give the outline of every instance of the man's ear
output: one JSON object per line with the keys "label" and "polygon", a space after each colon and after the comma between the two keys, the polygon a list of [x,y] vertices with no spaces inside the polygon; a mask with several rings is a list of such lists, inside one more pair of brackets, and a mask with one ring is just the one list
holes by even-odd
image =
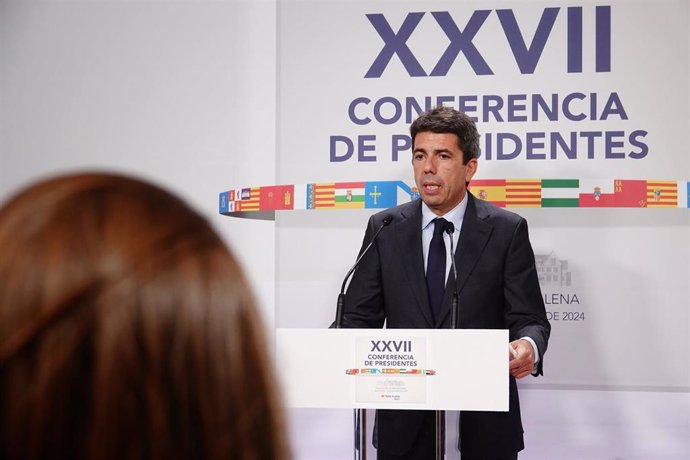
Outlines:
{"label": "man's ear", "polygon": [[467,162],[466,167],[466,182],[470,182],[472,178],[475,174],[477,170],[478,166],[478,162],[476,158],[472,158]]}

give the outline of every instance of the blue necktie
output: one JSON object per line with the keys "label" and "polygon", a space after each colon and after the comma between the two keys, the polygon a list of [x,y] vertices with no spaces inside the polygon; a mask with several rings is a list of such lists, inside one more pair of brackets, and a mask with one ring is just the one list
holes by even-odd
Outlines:
{"label": "blue necktie", "polygon": [[428,254],[426,279],[430,304],[435,319],[439,318],[444,295],[446,279],[446,250],[443,238],[443,234],[447,221],[441,217],[434,219],[434,232],[433,237],[430,243]]}

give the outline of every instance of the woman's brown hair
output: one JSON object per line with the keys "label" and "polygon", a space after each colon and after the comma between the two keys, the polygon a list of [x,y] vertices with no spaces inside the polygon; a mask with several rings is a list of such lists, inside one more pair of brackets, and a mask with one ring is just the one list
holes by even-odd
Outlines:
{"label": "woman's brown hair", "polygon": [[80,174],[45,180],[19,193],[0,209],[0,459],[90,458],[95,459],[287,459],[285,434],[260,320],[240,266],[207,221],[175,196],[145,181],[112,174]]}

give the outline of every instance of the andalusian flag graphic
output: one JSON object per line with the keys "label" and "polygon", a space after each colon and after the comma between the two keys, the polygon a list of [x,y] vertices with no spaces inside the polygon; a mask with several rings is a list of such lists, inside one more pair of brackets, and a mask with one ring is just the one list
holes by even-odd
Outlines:
{"label": "andalusian flag graphic", "polygon": [[676,181],[650,181],[648,180],[646,184],[646,193],[647,207],[678,207],[678,185]]}
{"label": "andalusian flag graphic", "polygon": [[343,183],[334,183],[334,207],[338,209],[349,209],[364,208],[365,198],[364,191],[365,193],[365,182],[343,182]]}
{"label": "andalusian flag graphic", "polygon": [[541,179],[541,207],[579,207],[579,179]]}
{"label": "andalusian flag graphic", "polygon": [[527,179],[521,180],[506,180],[506,207],[541,207],[541,180],[537,179]]}

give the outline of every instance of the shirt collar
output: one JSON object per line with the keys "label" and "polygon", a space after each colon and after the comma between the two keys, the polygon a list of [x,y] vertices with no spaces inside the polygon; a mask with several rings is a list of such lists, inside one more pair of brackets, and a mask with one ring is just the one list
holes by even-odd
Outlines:
{"label": "shirt collar", "polygon": [[437,217],[441,217],[454,224],[456,231],[458,231],[461,227],[465,212],[467,207],[468,197],[468,192],[466,192],[462,201],[455,207],[444,215],[440,216],[437,215],[422,201],[422,231]]}

